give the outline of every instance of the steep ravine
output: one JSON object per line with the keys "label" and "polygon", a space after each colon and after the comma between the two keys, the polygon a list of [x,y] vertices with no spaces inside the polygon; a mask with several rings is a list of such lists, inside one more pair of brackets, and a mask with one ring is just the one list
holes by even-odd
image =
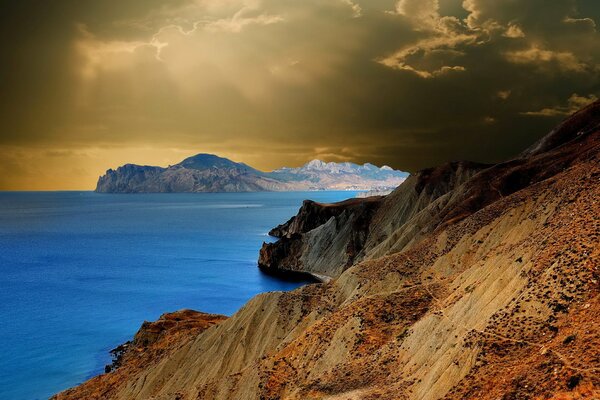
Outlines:
{"label": "steep ravine", "polygon": [[[335,277],[330,283],[308,285],[288,293],[275,292],[258,295],[231,317],[203,331],[194,332],[116,383],[113,377],[127,365],[59,395],[56,399],[519,399],[559,399],[600,398],[600,201],[600,103],[595,103],[566,122],[518,159],[492,166],[456,162],[414,175],[387,198],[330,206],[313,204],[302,209],[298,217],[277,230],[284,243],[299,247],[295,250],[276,246],[265,256],[271,268],[319,271]],[[358,238],[360,243],[350,257],[348,248]]]}

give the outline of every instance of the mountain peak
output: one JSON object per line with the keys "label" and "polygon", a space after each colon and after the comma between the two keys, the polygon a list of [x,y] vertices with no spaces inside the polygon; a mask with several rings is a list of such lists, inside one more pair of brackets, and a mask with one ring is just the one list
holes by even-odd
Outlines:
{"label": "mountain peak", "polygon": [[312,160],[306,164],[305,164],[304,168],[309,169],[323,169],[326,165],[327,167],[327,163],[321,160],[315,159]]}
{"label": "mountain peak", "polygon": [[285,170],[303,173],[316,173],[339,174],[353,174],[360,175],[364,174],[387,175],[392,175],[405,176],[406,174],[400,171],[396,171],[388,166],[379,167],[370,163],[365,163],[361,165],[350,162],[343,162],[339,163],[333,162],[325,162],[315,158],[300,168],[290,169]]}
{"label": "mountain peak", "polygon": [[600,99],[590,104],[567,118],[547,135],[543,137],[527,149],[520,155],[523,157],[537,155],[559,147],[569,142],[592,132],[597,131],[600,127]]}
{"label": "mountain peak", "polygon": [[177,166],[186,167],[184,168],[201,170],[216,168],[217,169],[228,169],[237,168],[250,170],[251,168],[242,163],[237,163],[228,159],[213,154],[201,153],[194,156],[187,158],[178,164]]}

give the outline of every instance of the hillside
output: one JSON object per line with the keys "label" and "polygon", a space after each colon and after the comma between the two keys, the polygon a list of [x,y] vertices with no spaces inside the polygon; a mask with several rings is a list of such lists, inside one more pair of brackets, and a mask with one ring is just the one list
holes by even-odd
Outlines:
{"label": "hillside", "polygon": [[128,164],[114,170],[110,169],[98,180],[96,192],[105,193],[153,193],[202,192],[247,192],[270,191],[347,190],[372,190],[394,188],[404,181],[406,173],[394,170],[386,166],[379,168],[371,164],[358,165],[351,163],[326,163],[318,160],[314,160],[299,168],[284,168],[270,172],[262,172],[243,163],[237,163],[227,159],[209,154],[199,154],[167,168]]}
{"label": "hillside", "polygon": [[[56,399],[416,399],[600,399],[600,200],[600,101],[579,112],[517,158],[494,166],[469,163],[451,163],[416,173],[391,194],[382,198],[359,199],[332,205],[305,202],[297,216],[272,231],[281,241],[261,249],[261,267],[272,272],[315,272],[333,277],[328,283],[308,285],[294,291],[266,293],[255,297],[233,316],[200,333],[194,332],[176,346],[166,346],[162,356],[147,360],[144,367],[115,382],[113,376],[127,365],[61,394]],[[100,398],[90,394],[110,386],[110,394]]]}

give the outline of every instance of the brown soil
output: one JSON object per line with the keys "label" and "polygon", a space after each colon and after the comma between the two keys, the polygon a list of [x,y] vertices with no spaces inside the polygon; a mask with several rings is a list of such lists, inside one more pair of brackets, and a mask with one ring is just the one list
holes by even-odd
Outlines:
{"label": "brown soil", "polygon": [[145,322],[135,336],[133,341],[124,345],[125,349],[118,362],[121,366],[111,372],[100,375],[75,388],[62,392],[52,398],[58,400],[81,400],[85,399],[98,400],[111,399],[120,388],[146,368],[150,368],[162,359],[167,357],[176,350],[210,327],[226,319],[224,316],[208,314],[189,310],[182,310],[176,312],[163,314],[156,322]]}

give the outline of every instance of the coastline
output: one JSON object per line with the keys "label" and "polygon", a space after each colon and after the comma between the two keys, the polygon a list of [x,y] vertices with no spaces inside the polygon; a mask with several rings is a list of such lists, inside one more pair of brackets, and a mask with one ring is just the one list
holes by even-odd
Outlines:
{"label": "coastline", "polygon": [[[334,284],[302,286],[290,292],[272,291],[254,297],[232,316],[201,333],[187,336],[125,378],[117,388],[111,383],[112,373],[98,376],[95,391],[113,390],[112,399],[125,400],[154,398],[209,399],[331,399],[335,398],[436,399],[442,395],[449,400],[510,397],[565,398],[564,393],[594,395],[600,383],[594,372],[597,360],[589,350],[597,341],[598,282],[593,249],[600,225],[592,223],[599,214],[598,191],[600,131],[585,128],[592,123],[596,128],[599,105],[566,122],[520,158],[491,166],[467,162],[455,162],[420,171],[380,202],[329,205],[306,202],[296,217],[278,227],[279,244],[264,245],[257,265],[262,272],[286,279],[308,278],[316,282],[330,282],[329,276],[341,277]],[[83,399],[84,386],[56,396],[59,400]]]}
{"label": "coastline", "polygon": [[[316,198],[323,202],[341,201],[354,193],[348,192],[195,194],[119,195],[98,195],[90,191],[5,193],[1,196],[3,228],[13,244],[1,256],[9,261],[4,279],[7,289],[3,294],[3,305],[17,311],[9,317],[2,331],[9,335],[11,327],[22,327],[4,342],[3,382],[0,398],[26,399],[45,398],[66,388],[75,386],[98,373],[103,373],[105,365],[110,363],[109,350],[131,339],[144,320],[153,321],[165,312],[188,308],[216,314],[233,315],[250,299],[259,294],[274,291],[288,291],[315,280],[310,277],[294,282],[264,276],[256,267],[258,252],[268,230],[295,214],[305,198]],[[34,292],[48,300],[39,306],[44,315],[54,315],[35,323],[22,323],[33,320],[28,303],[16,301],[21,297],[34,301],[25,294]],[[27,265],[39,261],[42,253],[53,257],[38,266],[47,278],[43,288],[27,272]],[[37,221],[26,228],[36,233],[32,237],[20,233],[19,228],[24,217]],[[60,353],[51,359],[37,360],[34,348]],[[48,373],[56,364],[64,365],[61,376]],[[28,384],[37,367],[40,371],[35,388]],[[79,297],[77,302],[70,301],[74,289]],[[56,224],[52,233],[40,228]],[[96,326],[98,319],[115,321]]]}
{"label": "coastline", "polygon": [[286,282],[305,282],[305,284],[318,283],[325,283],[329,282],[332,278],[326,276],[313,273],[305,271],[298,271],[283,269],[271,269],[259,264],[258,267],[261,272],[262,273],[268,276],[270,276]]}

